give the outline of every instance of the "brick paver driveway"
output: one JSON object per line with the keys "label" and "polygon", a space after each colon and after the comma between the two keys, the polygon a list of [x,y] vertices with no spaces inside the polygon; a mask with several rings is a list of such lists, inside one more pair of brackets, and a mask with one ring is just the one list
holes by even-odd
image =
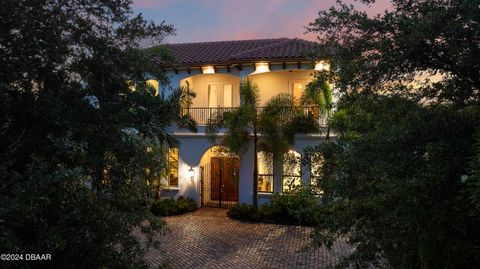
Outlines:
{"label": "brick paver driveway", "polygon": [[238,268],[324,268],[333,263],[337,262],[340,256],[347,254],[351,249],[346,243],[336,243],[330,252],[324,248],[317,249],[309,248],[309,234],[312,228],[256,223],[246,223],[230,219],[226,215],[227,209],[202,208],[194,212],[179,216],[165,217],[166,222],[171,232],[166,235],[160,235],[161,244],[160,249],[150,249],[146,257],[152,269],[161,266],[167,268],[219,268],[223,269]]}

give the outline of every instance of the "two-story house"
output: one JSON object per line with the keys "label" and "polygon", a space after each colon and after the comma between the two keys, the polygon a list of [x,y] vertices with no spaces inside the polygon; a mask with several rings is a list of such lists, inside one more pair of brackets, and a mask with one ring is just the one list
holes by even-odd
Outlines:
{"label": "two-story house", "polygon": [[[181,143],[181,147],[169,149],[169,166],[167,174],[161,180],[162,189],[161,197],[189,197],[197,201],[199,206],[223,206],[238,203],[252,203],[254,193],[252,181],[253,161],[253,141],[245,154],[238,158],[225,154],[225,149],[217,145],[210,144],[205,133],[205,128],[212,115],[237,107],[241,103],[239,91],[240,83],[243,79],[248,78],[258,85],[261,105],[265,104],[270,98],[280,93],[288,93],[299,99],[303,94],[306,84],[312,80],[314,70],[328,67],[325,62],[309,60],[305,54],[314,48],[315,43],[299,39],[280,38],[270,39],[173,44],[166,45],[176,60],[177,64],[164,67],[170,81],[170,85],[160,85],[160,90],[168,91],[168,87],[189,86],[196,94],[189,107],[181,112],[190,114],[198,124],[199,132],[193,133],[183,129],[176,129],[174,134]],[[298,161],[294,166],[270,162],[271,154],[267,152],[259,152],[258,200],[260,204],[267,202],[272,193],[286,191],[294,185],[311,184],[313,176],[307,168],[301,166],[300,159],[305,147],[319,144],[326,138],[320,134],[296,135],[295,145],[290,152]]]}

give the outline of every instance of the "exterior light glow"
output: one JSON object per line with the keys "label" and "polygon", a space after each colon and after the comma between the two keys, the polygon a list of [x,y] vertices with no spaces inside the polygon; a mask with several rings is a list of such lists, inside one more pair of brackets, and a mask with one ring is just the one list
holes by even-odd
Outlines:
{"label": "exterior light glow", "polygon": [[135,82],[131,80],[127,80],[126,83],[129,88],[132,92],[136,91]]}
{"label": "exterior light glow", "polygon": [[191,179],[192,181],[194,177],[194,169],[191,167],[188,171],[188,175]]}
{"label": "exterior light glow", "polygon": [[202,73],[205,74],[214,74],[215,72],[215,70],[213,66],[202,66]]}
{"label": "exterior light glow", "polygon": [[319,61],[315,63],[314,71],[315,70],[320,71],[326,71],[330,70],[330,64],[328,62],[324,61]]}
{"label": "exterior light glow", "polygon": [[259,63],[255,63],[255,72],[253,73],[259,73],[268,72],[270,71],[269,66],[270,65],[266,62],[257,62]]}

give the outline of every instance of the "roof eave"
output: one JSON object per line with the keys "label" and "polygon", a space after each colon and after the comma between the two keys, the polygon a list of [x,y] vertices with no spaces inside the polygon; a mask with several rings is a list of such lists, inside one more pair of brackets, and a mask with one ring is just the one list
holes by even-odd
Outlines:
{"label": "roof eave", "polygon": [[240,64],[251,64],[257,62],[281,63],[292,62],[312,62],[312,60],[308,58],[302,57],[292,57],[288,58],[284,57],[285,58],[263,58],[241,59],[235,59],[224,62],[206,62],[184,63],[179,63],[175,65],[162,64],[162,67],[169,68],[199,68],[203,66],[207,66],[211,65],[216,66],[224,66]]}

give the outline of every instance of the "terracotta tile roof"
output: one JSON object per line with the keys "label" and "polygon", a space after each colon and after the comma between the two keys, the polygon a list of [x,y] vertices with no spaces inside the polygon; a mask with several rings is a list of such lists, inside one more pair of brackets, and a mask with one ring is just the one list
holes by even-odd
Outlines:
{"label": "terracotta tile roof", "polygon": [[316,43],[300,39],[279,38],[275,39],[265,39],[249,40],[227,41],[192,43],[172,44],[166,44],[166,46],[171,52],[179,64],[188,65],[215,64],[226,64],[234,62],[243,62],[257,60],[289,60],[287,59],[296,60],[306,59],[305,54],[314,48]]}

